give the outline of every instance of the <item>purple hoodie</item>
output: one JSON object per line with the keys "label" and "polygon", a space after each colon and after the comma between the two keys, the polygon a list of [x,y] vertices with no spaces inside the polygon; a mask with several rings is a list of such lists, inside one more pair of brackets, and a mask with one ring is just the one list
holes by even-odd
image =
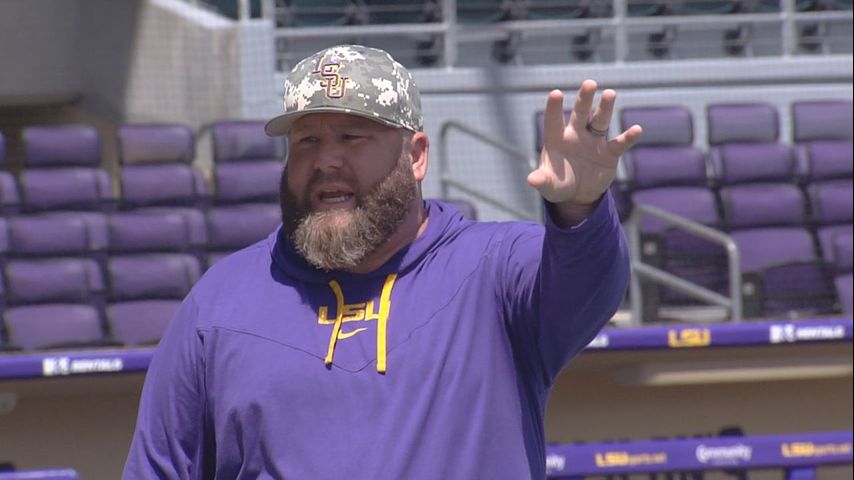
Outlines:
{"label": "purple hoodie", "polygon": [[469,221],[448,204],[427,200],[428,227],[416,240],[371,274],[322,272],[307,264],[280,232],[215,264],[193,288],[158,346],[145,380],[137,426],[124,473],[124,479],[391,479],[545,479],[544,411],[550,388],[563,366],[590,342],[618,307],[628,282],[629,267],[626,243],[609,194],[590,216],[579,225],[568,229],[522,222],[480,223]]}

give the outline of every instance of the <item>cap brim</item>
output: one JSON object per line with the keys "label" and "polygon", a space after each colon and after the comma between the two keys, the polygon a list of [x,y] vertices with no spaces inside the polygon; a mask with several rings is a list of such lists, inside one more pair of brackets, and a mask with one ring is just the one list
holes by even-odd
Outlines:
{"label": "cap brim", "polygon": [[300,111],[285,113],[270,120],[265,126],[265,133],[269,136],[282,136],[287,135],[294,122],[303,116],[314,113],[344,113],[362,117],[393,128],[407,128],[401,125],[371,114],[353,110],[349,108],[333,107],[318,107]]}

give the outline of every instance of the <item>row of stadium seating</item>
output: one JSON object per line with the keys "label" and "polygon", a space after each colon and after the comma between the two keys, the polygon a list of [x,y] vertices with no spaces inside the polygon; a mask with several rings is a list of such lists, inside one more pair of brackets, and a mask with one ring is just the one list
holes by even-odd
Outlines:
{"label": "row of stadium seating", "polygon": [[[250,219],[259,219],[251,231],[266,230],[278,222],[278,180],[282,171],[285,147],[283,139],[264,136],[261,121],[219,122],[212,127],[214,163],[209,184],[202,171],[195,163],[195,134],[188,126],[173,124],[125,125],[118,130],[120,167],[114,179],[101,158],[101,140],[95,128],[84,125],[44,126],[27,127],[23,132],[23,167],[17,175],[0,171],[0,207],[5,215],[50,213],[53,217],[65,211],[76,211],[72,216],[83,219],[90,226],[91,250],[100,250],[106,247],[103,214],[112,210],[156,213],[180,213],[188,225],[192,246],[226,250],[245,245],[245,241],[219,235],[234,235],[225,228],[233,229],[235,220],[244,232],[250,225],[243,224]],[[0,164],[3,164],[4,141],[0,135]]]}
{"label": "row of stadium seating", "polygon": [[[810,314],[852,313],[852,105],[849,100],[796,102],[792,107],[793,145],[780,141],[778,112],[774,106],[765,103],[708,105],[707,113],[709,152],[694,146],[694,126],[690,111],[680,106],[639,107],[622,109],[620,116],[621,129],[639,123],[645,128],[640,143],[622,158],[627,177],[612,189],[621,202],[624,219],[630,214],[633,204],[651,205],[729,234],[740,251],[740,269],[754,292],[754,302],[745,313],[749,316],[772,316],[800,312]],[[654,218],[644,217],[639,221],[647,260],[672,273],[724,295],[728,290],[726,255],[722,246],[672,228]],[[663,304],[690,304],[691,298],[670,289],[647,292]]]}
{"label": "row of stadium seating", "polygon": [[[438,22],[444,18],[441,0],[281,0],[277,2],[277,19],[280,26],[289,27]],[[464,23],[488,23],[504,21],[610,17],[614,15],[615,4],[610,0],[456,0],[456,14],[457,21]],[[785,9],[781,0],[627,0],[627,16],[688,15],[712,15],[742,13],[764,13],[779,12]],[[800,12],[824,10],[850,10],[853,3],[849,0],[797,0],[794,5],[796,11]],[[237,8],[235,0],[208,0],[209,4],[225,15],[237,18]],[[254,17],[260,15],[260,2],[255,2],[252,9]]]}

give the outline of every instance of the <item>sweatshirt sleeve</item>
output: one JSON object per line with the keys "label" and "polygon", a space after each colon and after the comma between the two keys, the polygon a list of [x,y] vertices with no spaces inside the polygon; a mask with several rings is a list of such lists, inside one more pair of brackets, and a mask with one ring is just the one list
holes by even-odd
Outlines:
{"label": "sweatshirt sleeve", "polygon": [[159,343],[147,372],[140,403],[136,427],[122,478],[128,480],[163,478],[187,480],[205,478],[203,469],[205,406],[204,361],[201,337],[196,328],[198,309],[191,295],[182,304]]}
{"label": "sweatshirt sleeve", "polygon": [[507,247],[506,258],[510,259],[504,273],[506,310],[508,311],[511,340],[519,358],[535,373],[546,386],[550,385],[563,367],[591,341],[617,310],[624,296],[629,280],[630,268],[627,244],[610,193],[607,192],[592,213],[578,225],[560,229],[550,218],[546,219],[544,236],[518,235]]}

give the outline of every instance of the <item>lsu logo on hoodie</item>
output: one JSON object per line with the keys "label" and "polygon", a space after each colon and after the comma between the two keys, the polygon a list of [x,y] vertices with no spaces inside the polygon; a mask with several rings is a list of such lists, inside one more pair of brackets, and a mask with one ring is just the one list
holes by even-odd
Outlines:
{"label": "lsu logo on hoodie", "polygon": [[391,292],[397,277],[397,274],[391,274],[386,277],[378,303],[373,299],[366,302],[351,304],[345,304],[343,291],[337,281],[332,280],[328,283],[336,298],[336,314],[334,318],[329,317],[329,306],[321,306],[318,310],[318,325],[333,325],[326,356],[324,362],[327,367],[331,367],[337,341],[349,338],[368,328],[360,327],[350,331],[342,331],[342,323],[349,322],[377,320],[377,373],[386,373],[386,327],[391,306]]}

